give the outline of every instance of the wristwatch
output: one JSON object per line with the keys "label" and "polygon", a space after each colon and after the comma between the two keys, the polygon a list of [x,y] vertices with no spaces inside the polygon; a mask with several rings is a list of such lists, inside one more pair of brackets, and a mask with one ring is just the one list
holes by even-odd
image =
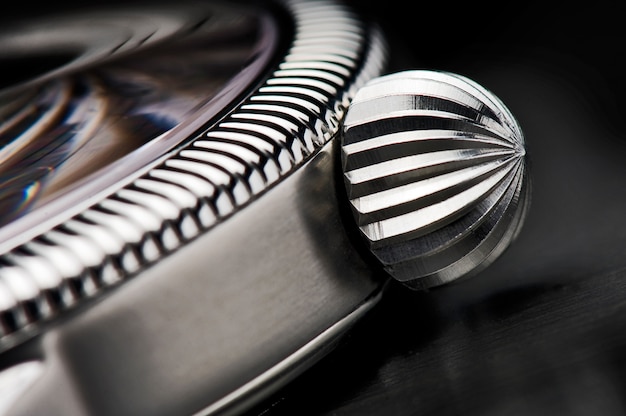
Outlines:
{"label": "wristwatch", "polygon": [[380,27],[348,5],[333,1],[296,0],[281,2],[153,2],[31,11],[8,18],[0,33],[0,61],[3,67],[0,100],[0,404],[1,415],[182,415],[241,414],[270,396],[326,355],[384,296],[390,286],[421,292],[476,275],[497,259],[521,231],[529,205],[530,187],[523,130],[505,104],[486,88],[460,74],[423,68],[389,73],[388,42]]}

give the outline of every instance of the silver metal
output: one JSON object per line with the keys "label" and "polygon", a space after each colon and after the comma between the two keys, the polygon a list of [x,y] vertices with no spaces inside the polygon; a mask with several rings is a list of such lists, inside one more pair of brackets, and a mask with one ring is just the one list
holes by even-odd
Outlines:
{"label": "silver metal", "polygon": [[292,2],[287,3],[295,21],[296,31],[292,47],[272,76],[234,111],[219,123],[187,143],[126,177],[125,181],[108,187],[76,205],[41,223],[1,241],[3,251],[0,257],[0,352],[38,333],[40,324],[138,273],[226,219],[299,167],[335,135],[347,106],[356,89],[381,71],[384,60],[384,44],[377,30],[370,31],[347,9],[332,2]]}
{"label": "silver metal", "polygon": [[494,94],[463,76],[444,72],[415,70],[383,76],[371,81],[357,93],[347,113],[342,136],[342,162],[346,188],[352,211],[360,231],[372,251],[390,275],[409,286],[418,289],[440,285],[477,272],[496,259],[520,231],[529,199],[523,134],[513,115]]}
{"label": "silver metal", "polygon": [[[301,373],[306,367],[306,363],[317,357],[322,357],[332,350],[341,337],[377,303],[383,294],[382,290],[374,293],[372,297],[367,299],[353,311],[338,321],[315,338],[273,367],[226,396],[198,412],[193,416],[208,416],[218,413],[222,415],[235,415],[246,409],[248,403],[256,398],[267,396],[269,385],[271,391],[276,391]],[[242,402],[241,398],[246,398]]]}
{"label": "silver metal", "polygon": [[[489,264],[513,238],[523,218],[527,190],[522,133],[507,109],[487,91],[467,80],[451,74],[418,71],[380,78],[357,90],[383,70],[386,49],[380,32],[334,1],[289,1],[284,5],[295,29],[291,46],[268,78],[235,94],[242,97],[236,106],[205,107],[143,147],[150,154],[135,165],[136,152],[111,164],[50,203],[0,228],[0,289],[0,382],[5,415],[236,414],[285,384],[329,351],[337,340],[378,301],[388,280],[360,256],[344,229],[333,176],[338,146],[333,140],[343,127],[343,161],[350,199],[360,229],[388,272],[414,289],[445,283]],[[107,102],[95,94],[79,105],[71,107],[71,84],[63,75],[83,69],[81,59],[33,81],[54,84],[51,109],[23,135],[30,142],[62,108],[93,112],[81,131],[88,133],[106,113]],[[262,24],[270,26],[267,50],[255,50],[269,62],[273,56],[278,27],[267,17]],[[188,28],[184,16],[157,32],[156,43]],[[115,51],[130,56],[142,46],[139,32]],[[113,39],[83,63],[96,66]],[[29,371],[25,388],[18,387],[25,370]],[[216,95],[229,103],[232,95]]]}
{"label": "silver metal", "polygon": [[[68,192],[72,204],[48,204],[0,228],[0,377],[14,378],[25,358],[38,363],[28,389],[6,388],[0,394],[8,396],[3,415],[45,415],[230,414],[245,410],[316,362],[333,347],[341,335],[377,303],[388,280],[371,269],[355,249],[343,226],[335,184],[337,136],[346,109],[358,88],[382,71],[385,60],[384,42],[377,28],[365,24],[348,8],[331,1],[292,1],[279,5],[294,27],[294,40],[281,61],[272,46],[257,53],[278,59],[272,73],[244,90],[239,90],[237,105],[222,105],[220,119],[205,107],[173,137],[168,134],[145,146],[153,151],[137,165],[132,153]],[[109,181],[111,171],[123,179]],[[277,30],[277,21],[263,20]],[[234,97],[224,92],[223,101]]]}
{"label": "silver metal", "polygon": [[336,193],[336,143],[330,142],[296,170],[246,207],[130,279],[105,292],[96,290],[94,302],[81,301],[79,305],[51,322],[33,339],[0,354],[0,368],[19,364],[24,357],[41,359],[44,367],[31,387],[15,400],[3,416],[50,415],[69,416],[144,415],[239,414],[301,373],[330,351],[350,327],[378,302],[388,278],[375,272],[354,248],[344,229]]}
{"label": "silver metal", "polygon": [[3,392],[0,396],[0,414],[5,414],[19,398],[37,379],[44,371],[44,364],[39,361],[27,361],[2,370],[0,370],[0,392]]}

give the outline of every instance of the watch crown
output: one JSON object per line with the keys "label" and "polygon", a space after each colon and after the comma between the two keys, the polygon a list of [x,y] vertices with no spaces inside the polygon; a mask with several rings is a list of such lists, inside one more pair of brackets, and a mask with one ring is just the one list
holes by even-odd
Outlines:
{"label": "watch crown", "polygon": [[459,75],[443,72],[415,70],[375,78],[358,91],[347,113],[342,132],[342,166],[347,194],[355,220],[371,251],[391,276],[415,289],[437,286],[477,272],[497,258],[518,233],[526,211],[528,187],[523,134],[512,114],[496,96],[471,80]]}

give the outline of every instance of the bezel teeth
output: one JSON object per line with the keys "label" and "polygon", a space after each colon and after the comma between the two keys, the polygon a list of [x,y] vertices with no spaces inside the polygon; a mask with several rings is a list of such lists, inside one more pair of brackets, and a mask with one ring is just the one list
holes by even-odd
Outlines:
{"label": "bezel teeth", "polygon": [[[380,74],[386,61],[386,44],[379,29],[364,22],[348,8],[334,1],[312,2],[304,0],[289,0],[284,3],[285,11],[293,20],[295,30],[291,47],[260,86],[248,85],[243,101],[235,103],[220,120],[204,131],[190,136],[139,172],[76,205],[72,213],[62,212],[63,218],[45,218],[45,223],[18,234],[19,238],[0,241],[0,353],[39,333],[43,323],[62,314],[66,310],[136,275],[198,236],[234,215],[314,157],[326,143],[337,135],[347,107],[357,90],[367,81]],[[28,266],[13,263],[10,256],[23,251],[30,252],[33,260],[44,259],[48,274],[61,276],[59,286],[42,288]],[[275,57],[270,53],[280,42],[270,37],[279,35],[269,15],[263,18],[262,26],[273,27],[264,48],[257,54],[268,59],[262,62],[273,62]],[[26,298],[16,296],[16,288],[6,284],[16,273],[24,277],[23,286],[33,289]],[[67,233],[64,222],[87,218],[92,224],[74,228],[71,238],[54,238],[59,233]],[[107,239],[96,238],[104,233],[119,243],[110,251],[99,246]],[[50,295],[64,300],[50,310],[42,302]],[[60,263],[58,253],[62,253],[65,260]]]}

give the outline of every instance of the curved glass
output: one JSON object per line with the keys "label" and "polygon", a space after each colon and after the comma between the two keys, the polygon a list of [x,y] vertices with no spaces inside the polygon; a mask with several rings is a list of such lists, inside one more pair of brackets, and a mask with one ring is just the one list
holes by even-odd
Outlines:
{"label": "curved glass", "polygon": [[0,228],[0,237],[10,237],[57,213],[65,211],[82,201],[128,179],[157,160],[179,143],[191,136],[231,105],[234,99],[247,91],[266,66],[276,48],[277,35],[270,17],[260,12],[214,4],[200,5],[195,4],[165,8],[90,11],[62,17],[23,23],[0,32],[0,64],[7,69],[0,79]]}

